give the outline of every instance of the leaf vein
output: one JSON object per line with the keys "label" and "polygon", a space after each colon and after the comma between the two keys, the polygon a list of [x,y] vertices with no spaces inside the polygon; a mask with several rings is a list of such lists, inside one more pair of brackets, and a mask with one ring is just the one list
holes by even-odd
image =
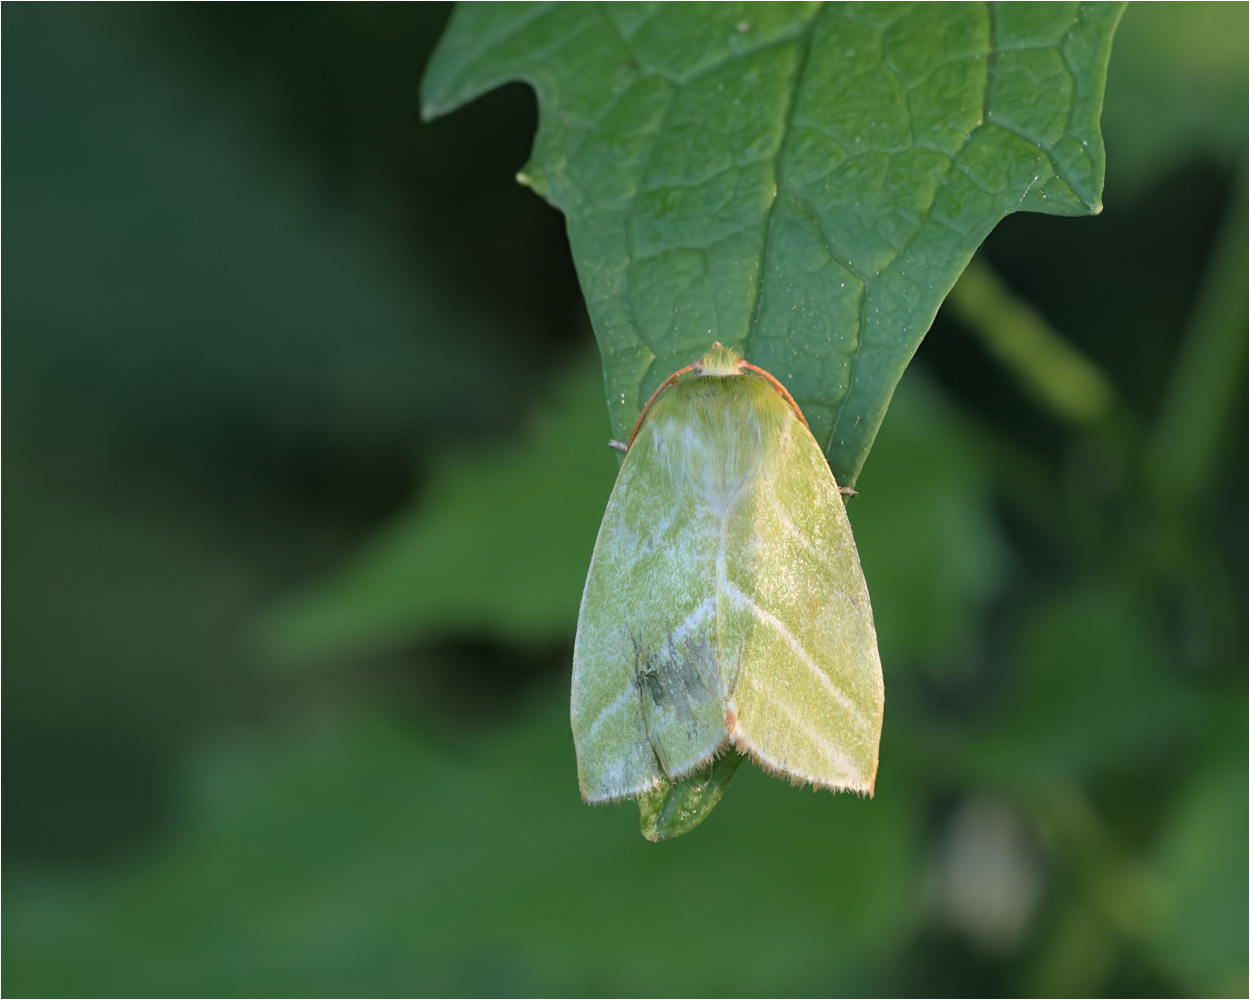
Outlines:
{"label": "leaf vein", "polygon": [[742,353],[745,358],[750,359],[750,347],[757,331],[762,311],[764,287],[767,280],[769,254],[777,202],[785,181],[786,148],[794,126],[794,117],[801,100],[804,80],[816,30],[825,10],[823,5],[816,15],[806,23],[802,32],[795,37],[803,39],[795,74],[795,82],[792,89],[775,158],[776,164],[773,190],[765,220],[763,239],[756,279],[753,302],[748,314],[750,318]]}

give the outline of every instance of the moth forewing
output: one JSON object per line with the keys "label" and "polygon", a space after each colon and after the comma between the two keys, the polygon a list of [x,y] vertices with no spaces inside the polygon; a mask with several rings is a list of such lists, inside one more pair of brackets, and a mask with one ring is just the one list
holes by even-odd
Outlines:
{"label": "moth forewing", "polygon": [[727,563],[722,589],[722,643],[743,648],[737,684],[728,702],[729,732],[740,750],[768,769],[782,773],[795,782],[872,794],[883,711],[883,684],[869,599],[840,492],[810,431],[795,420],[781,437],[762,443],[780,453],[772,475],[760,479],[737,508],[728,528]]}
{"label": "moth forewing", "polygon": [[583,595],[574,654],[572,716],[582,794],[589,803],[639,796],[703,767],[731,744],[766,768],[799,783],[872,793],[883,707],[883,687],[868,596],[838,487],[795,404],[766,377],[745,373],[737,356],[718,345],[693,367],[702,374],[669,385],[644,408],[604,516]]}
{"label": "moth forewing", "polygon": [[664,441],[655,439],[654,428],[667,422],[647,426],[627,455],[607,507],[596,544],[581,605],[573,666],[572,717],[582,794],[589,803],[636,796],[655,787],[663,777],[678,778],[710,760],[726,738],[716,641],[715,558],[716,521],[682,474],[673,473]]}

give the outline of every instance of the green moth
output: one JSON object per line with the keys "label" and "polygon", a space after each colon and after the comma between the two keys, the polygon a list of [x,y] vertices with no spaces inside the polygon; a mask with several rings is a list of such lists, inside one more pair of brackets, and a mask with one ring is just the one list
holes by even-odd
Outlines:
{"label": "green moth", "polygon": [[670,376],[642,410],[605,513],[583,593],[574,652],[571,713],[582,797],[589,803],[644,797],[696,773],[732,749],[796,784],[873,794],[885,696],[871,606],[840,490],[795,401],[777,380],[717,343],[698,362]]}

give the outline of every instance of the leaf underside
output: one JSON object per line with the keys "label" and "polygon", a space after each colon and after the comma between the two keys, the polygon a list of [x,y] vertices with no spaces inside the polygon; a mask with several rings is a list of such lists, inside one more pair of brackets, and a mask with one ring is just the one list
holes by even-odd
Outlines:
{"label": "leaf underside", "polygon": [[422,86],[426,117],[440,115],[507,81],[527,81],[539,94],[540,125],[532,156],[520,178],[565,213],[574,257],[601,350],[614,435],[626,438],[643,402],[663,379],[720,340],[778,377],[798,400],[839,482],[853,486],[903,370],[964,265],[1000,218],[1019,210],[1076,216],[1099,212],[1105,159],[1098,127],[1111,36],[1123,6],[1117,3],[919,4],[498,4],[460,4],[429,66]]}

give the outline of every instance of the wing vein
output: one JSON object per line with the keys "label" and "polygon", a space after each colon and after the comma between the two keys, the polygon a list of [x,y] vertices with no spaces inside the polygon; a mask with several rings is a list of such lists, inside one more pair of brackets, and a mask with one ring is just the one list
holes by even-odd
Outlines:
{"label": "wing vein", "polygon": [[814,659],[788,629],[783,622],[758,604],[726,577],[722,581],[722,587],[725,594],[735,603],[751,612],[758,621],[770,628],[789,645],[804,665],[808,667],[838,704],[864,724],[869,722],[860,708],[843,692],[837,687]]}
{"label": "wing vein", "polygon": [[[770,700],[786,716],[790,723],[799,730],[820,749],[829,763],[840,772],[839,779],[848,784],[858,779],[857,768],[848,756],[836,748],[830,740],[806,723],[788,702],[775,697]],[[765,757],[771,765],[791,770],[794,766],[788,761],[774,761]],[[763,690],[757,679],[752,678],[751,683],[758,690]],[[803,775],[809,780],[816,780],[809,776]],[[755,752],[764,756],[758,748]]]}

